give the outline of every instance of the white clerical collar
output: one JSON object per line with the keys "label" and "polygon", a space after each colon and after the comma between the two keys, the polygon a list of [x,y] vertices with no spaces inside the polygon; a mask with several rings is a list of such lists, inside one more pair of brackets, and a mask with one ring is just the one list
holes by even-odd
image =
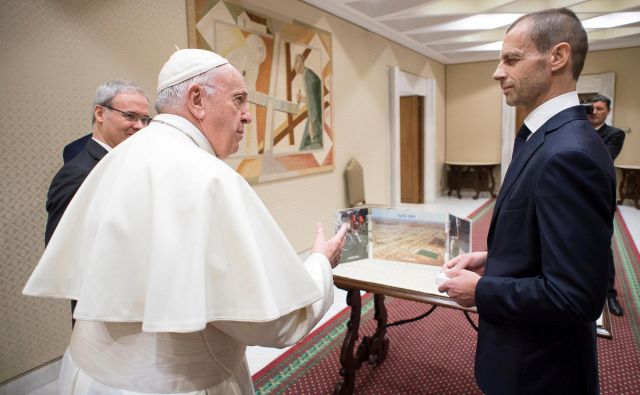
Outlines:
{"label": "white clerical collar", "polygon": [[555,97],[545,102],[536,108],[525,118],[524,122],[531,132],[531,135],[537,131],[541,126],[554,116],[565,109],[579,105],[579,99],[576,91],[572,91]]}
{"label": "white clerical collar", "polygon": [[178,115],[165,113],[156,115],[151,122],[156,122],[170,126],[180,131],[186,135],[197,145],[202,149],[215,156],[216,155],[209,142],[199,129],[188,120]]}
{"label": "white clerical collar", "polygon": [[107,152],[110,152],[113,148],[108,145],[105,143],[99,140],[92,136],[91,138],[101,146],[106,149]]}

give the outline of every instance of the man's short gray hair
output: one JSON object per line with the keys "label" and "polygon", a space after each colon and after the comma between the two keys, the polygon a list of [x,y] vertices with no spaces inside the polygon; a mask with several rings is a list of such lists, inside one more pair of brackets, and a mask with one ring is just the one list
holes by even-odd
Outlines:
{"label": "man's short gray hair", "polygon": [[[117,79],[115,80],[109,80],[104,82],[96,89],[96,93],[93,101],[92,108],[94,110],[96,105],[105,105],[110,106],[114,98],[121,93],[130,92],[136,92],[142,94],[148,100],[143,88],[130,81]],[[92,112],[92,126],[95,122],[95,111]]]}
{"label": "man's short gray hair", "polygon": [[156,101],[155,108],[157,113],[164,113],[171,109],[177,109],[183,106],[187,98],[187,92],[190,86],[197,84],[203,86],[208,95],[213,95],[215,92],[216,79],[222,72],[228,69],[223,65],[197,75],[180,83],[167,87],[159,92]]}
{"label": "man's short gray hair", "polygon": [[586,32],[579,19],[574,12],[566,8],[560,8],[556,9],[549,9],[527,14],[519,18],[507,29],[507,33],[516,25],[521,22],[527,20],[531,21],[530,35],[531,39],[539,52],[545,53],[554,46],[562,42],[568,43],[571,47],[572,71],[573,78],[577,81],[583,68],[588,50],[588,40]]}

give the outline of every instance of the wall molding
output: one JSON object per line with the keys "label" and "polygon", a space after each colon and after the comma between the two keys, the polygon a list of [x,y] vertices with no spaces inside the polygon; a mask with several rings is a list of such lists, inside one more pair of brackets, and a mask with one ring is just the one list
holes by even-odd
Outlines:
{"label": "wall molding", "polygon": [[55,359],[0,384],[0,395],[22,395],[27,394],[52,382],[58,379],[61,367],[62,357],[59,357]]}

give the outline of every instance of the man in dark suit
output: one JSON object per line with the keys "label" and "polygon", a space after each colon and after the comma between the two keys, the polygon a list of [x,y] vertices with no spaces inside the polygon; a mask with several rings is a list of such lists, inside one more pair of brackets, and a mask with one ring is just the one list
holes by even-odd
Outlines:
{"label": "man in dark suit", "polygon": [[588,116],[589,121],[594,129],[595,129],[603,140],[613,160],[615,160],[622,149],[625,138],[625,134],[622,130],[606,124],[605,121],[611,110],[611,100],[607,97],[603,95],[595,95],[588,101],[592,104],[593,110]]}
{"label": "man in dark suit", "polygon": [[470,253],[453,259],[444,265],[445,274],[450,278],[438,288],[462,306],[477,306],[479,322],[475,369],[476,379],[483,392],[489,394],[597,394],[599,390],[596,344],[596,321],[604,306],[607,284],[608,260],[615,206],[615,175],[612,161],[602,141],[593,131],[577,96],[576,85],[588,49],[587,36],[578,18],[569,9],[552,9],[525,15],[508,27],[503,43],[500,62],[493,76],[500,84],[508,104],[522,108],[527,116],[514,144],[513,157],[495,205],[487,241],[488,251]]}
{"label": "man in dark suit", "polygon": [[49,242],[62,216],[71,200],[95,165],[106,155],[108,151],[145,126],[149,124],[149,103],[142,88],[128,81],[120,80],[112,80],[104,83],[97,88],[93,105],[92,134],[80,152],[65,163],[53,178],[47,195],[46,208],[48,215],[45,233],[45,246]]}
{"label": "man in dark suit", "polygon": [[[607,125],[605,121],[611,110],[611,100],[607,97],[603,95],[596,95],[590,99],[593,109],[588,116],[589,121],[600,137],[601,137],[614,161],[622,149],[625,137],[625,133],[621,130],[612,126]],[[613,254],[610,250],[607,302],[611,313],[617,316],[622,316],[624,312],[622,307],[617,299],[617,292],[615,288],[615,266],[613,260]]]}
{"label": "man in dark suit", "polygon": [[93,104],[92,129],[92,134],[79,153],[66,162],[54,177],[49,188],[46,205],[48,217],[45,233],[45,245],[49,241],[66,208],[84,180],[98,162],[108,151],[145,126],[149,123],[149,103],[142,88],[128,81],[120,80],[111,80],[104,83],[97,88]]}

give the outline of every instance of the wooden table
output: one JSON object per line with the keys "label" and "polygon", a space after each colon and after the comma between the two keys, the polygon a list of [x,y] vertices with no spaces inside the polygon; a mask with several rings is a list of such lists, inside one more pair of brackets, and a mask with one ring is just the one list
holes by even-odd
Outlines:
{"label": "wooden table", "polygon": [[[347,291],[346,304],[352,308],[340,355],[340,360],[342,381],[336,384],[333,395],[353,394],[357,372],[365,361],[372,366],[383,363],[390,347],[390,343],[386,333],[388,327],[418,320],[428,316],[438,306],[462,311],[471,325],[477,330],[477,326],[469,313],[477,313],[476,308],[464,308],[449,298],[446,294],[437,292],[435,277],[439,271],[439,267],[411,263],[370,260],[362,260],[338,265],[334,270],[334,284]],[[395,323],[387,323],[387,311],[384,303],[385,295],[432,305],[421,316]],[[359,332],[361,313],[361,291],[374,293],[374,318],[377,322],[375,333],[371,336],[364,336],[356,349]],[[612,338],[610,315],[606,302],[603,313],[597,322],[597,330],[599,337]]]}
{"label": "wooden table", "polygon": [[474,188],[476,192],[472,199],[477,199],[481,191],[486,191],[490,193],[491,197],[497,197],[494,191],[495,185],[495,180],[493,174],[494,168],[501,162],[468,162],[446,161],[445,163],[448,167],[448,196],[451,196],[452,191],[456,189],[458,198],[461,198],[462,179],[465,174],[474,174]]}
{"label": "wooden table", "polygon": [[622,176],[619,188],[619,197],[618,204],[622,204],[625,199],[632,199],[636,208],[640,209],[639,203],[640,197],[640,166],[622,165],[616,165],[616,168],[621,169]]}

